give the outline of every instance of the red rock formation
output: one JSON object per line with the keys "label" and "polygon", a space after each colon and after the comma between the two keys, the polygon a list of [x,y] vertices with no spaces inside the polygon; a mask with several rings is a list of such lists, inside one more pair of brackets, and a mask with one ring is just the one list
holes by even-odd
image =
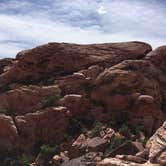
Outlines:
{"label": "red rock formation", "polygon": [[126,59],[136,59],[144,57],[147,52],[151,51],[151,46],[147,44],[139,42],[129,42],[127,43],[123,43],[101,44],[83,45],[59,43],[51,43],[41,46],[35,48],[31,50],[22,51],[17,55],[15,63],[7,72],[3,73],[0,77],[0,85],[3,86],[8,83],[20,81],[32,81],[40,79],[40,78],[49,77],[50,74],[56,75],[65,74],[83,69],[90,66],[94,64],[100,64],[104,66],[108,66],[116,64]]}
{"label": "red rock formation", "polygon": [[[151,46],[145,43],[139,42],[127,42],[125,43],[97,44],[83,45],[60,43],[51,43],[18,53],[16,59],[8,59],[0,60],[0,160],[1,158],[1,152],[25,152],[34,154],[34,150],[43,144],[47,144],[57,146],[60,150],[53,159],[52,164],[72,165],[87,164],[124,166],[129,165],[147,165],[158,164],[162,166],[166,165],[165,140],[165,124],[158,130],[157,130],[166,119],[166,61],[166,45],[151,51]],[[136,151],[141,151],[135,145],[127,144],[128,139],[133,143],[133,139],[144,150],[136,154],[131,152],[132,147],[135,147]],[[108,150],[110,155],[126,152],[126,154],[110,158],[103,159]],[[141,131],[136,131],[140,124],[143,124],[145,132]],[[145,147],[145,138],[150,136],[156,131]],[[45,164],[51,163],[44,158],[43,160]],[[79,158],[70,159],[77,156]]]}
{"label": "red rock formation", "polygon": [[18,131],[14,123],[13,119],[9,116],[4,115],[0,114],[0,155],[3,152],[11,152],[15,151],[18,147],[19,143],[19,136]]}
{"label": "red rock formation", "polygon": [[58,107],[56,108],[52,107],[44,110],[40,110],[34,113],[30,113],[25,115],[26,116],[16,116],[15,119],[16,124],[19,131],[20,139],[20,148],[25,150],[26,151],[32,150],[35,145],[39,143],[51,144],[60,143],[64,137],[64,134],[68,126],[69,122],[69,113],[65,107]]}
{"label": "red rock formation", "polygon": [[51,96],[55,96],[59,97],[61,92],[61,90],[56,86],[47,86],[43,87],[35,86],[22,86],[22,87],[12,90],[6,92],[0,95],[0,108],[5,109],[9,114],[22,115],[29,112],[34,112],[38,109],[41,109],[42,106],[41,103],[44,99],[48,99]]}

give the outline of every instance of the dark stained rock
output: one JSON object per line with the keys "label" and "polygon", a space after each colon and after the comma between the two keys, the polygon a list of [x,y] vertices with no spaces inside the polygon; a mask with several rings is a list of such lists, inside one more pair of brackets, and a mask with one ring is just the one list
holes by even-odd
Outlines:
{"label": "dark stained rock", "polygon": [[10,58],[4,58],[6,59],[1,59],[0,62],[0,74],[4,72],[9,69],[12,64],[14,63],[14,59]]}

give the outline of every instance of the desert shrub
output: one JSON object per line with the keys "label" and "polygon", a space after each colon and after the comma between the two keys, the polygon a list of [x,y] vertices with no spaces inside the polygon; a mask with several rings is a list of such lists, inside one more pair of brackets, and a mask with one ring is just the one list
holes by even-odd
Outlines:
{"label": "desert shrub", "polygon": [[102,129],[103,124],[101,122],[97,121],[93,124],[92,135],[94,137],[95,137],[99,135]]}
{"label": "desert shrub", "polygon": [[46,158],[51,158],[56,152],[57,154],[57,148],[56,147],[52,147],[49,145],[42,145],[41,147],[41,151],[40,152],[42,155],[43,156]]}
{"label": "desert shrub", "polygon": [[68,141],[66,142],[70,141],[71,137],[72,139],[71,135],[70,135],[67,133],[65,133],[64,136],[64,141]]}
{"label": "desert shrub", "polygon": [[59,96],[50,96],[46,98],[41,101],[42,107],[43,108],[45,108],[57,105],[58,99],[59,101]]}
{"label": "desert shrub", "polygon": [[118,129],[120,130],[118,130],[121,134],[126,135],[131,133],[130,129],[126,123],[122,124],[122,126]]}
{"label": "desert shrub", "polygon": [[113,150],[119,146],[124,143],[125,139],[124,137],[120,136],[114,136],[110,143],[107,147],[105,151],[105,155],[108,156]]}
{"label": "desert shrub", "polygon": [[20,166],[29,166],[30,164],[30,159],[29,158],[26,154],[22,154],[22,155],[18,157],[18,160],[20,164]]}
{"label": "desert shrub", "polygon": [[9,157],[5,158],[5,159],[1,161],[2,166],[21,166],[19,160],[15,158]]}
{"label": "desert shrub", "polygon": [[135,132],[136,134],[140,132],[141,130],[141,132],[145,132],[145,127],[143,123],[140,124],[136,127]]}

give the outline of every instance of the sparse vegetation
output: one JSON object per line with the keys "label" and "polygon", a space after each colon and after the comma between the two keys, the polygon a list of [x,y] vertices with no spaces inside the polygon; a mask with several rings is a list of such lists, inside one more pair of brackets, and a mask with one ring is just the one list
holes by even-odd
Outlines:
{"label": "sparse vegetation", "polygon": [[56,147],[52,147],[49,145],[42,145],[41,147],[41,151],[40,152],[42,155],[43,156],[46,158],[49,158],[53,156],[51,155],[53,155],[57,152],[57,148]]}
{"label": "sparse vegetation", "polygon": [[71,138],[71,136],[70,135],[66,133],[65,135],[64,133],[64,140],[68,142]]}
{"label": "sparse vegetation", "polygon": [[145,132],[145,127],[143,123],[140,124],[136,127],[135,132],[136,134],[140,132],[141,130],[141,132]]}
{"label": "sparse vegetation", "polygon": [[119,131],[122,135],[126,135],[131,133],[129,126],[125,123],[123,124],[122,125],[119,129]]}
{"label": "sparse vegetation", "polygon": [[21,166],[29,166],[30,165],[30,161],[29,157],[25,154],[22,154],[22,155],[18,157],[18,158],[20,165]]}
{"label": "sparse vegetation", "polygon": [[124,143],[125,139],[124,137],[120,136],[114,136],[110,143],[106,149],[105,151],[105,155],[108,156],[113,150],[119,146]]}
{"label": "sparse vegetation", "polygon": [[97,121],[96,121],[93,126],[92,132],[92,136],[95,137],[99,135],[102,129],[103,124],[101,122]]}
{"label": "sparse vegetation", "polygon": [[29,157],[25,154],[23,154],[19,156],[14,156],[10,155],[6,157],[4,155],[3,158],[0,158],[0,165],[5,166],[29,166],[30,165],[30,161]]}
{"label": "sparse vegetation", "polygon": [[52,106],[56,106],[59,99],[59,96],[50,96],[46,98],[41,101],[42,107],[43,108],[51,107]]}

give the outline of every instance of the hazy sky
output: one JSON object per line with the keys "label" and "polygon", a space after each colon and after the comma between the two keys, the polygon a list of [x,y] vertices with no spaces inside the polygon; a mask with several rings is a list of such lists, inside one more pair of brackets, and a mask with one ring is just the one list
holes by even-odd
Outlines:
{"label": "hazy sky", "polygon": [[0,57],[14,57],[18,51],[34,47],[38,45],[54,41],[57,42],[86,43],[115,42],[122,41],[139,40],[149,42],[154,47],[161,45],[166,44],[166,0],[0,0]]}

